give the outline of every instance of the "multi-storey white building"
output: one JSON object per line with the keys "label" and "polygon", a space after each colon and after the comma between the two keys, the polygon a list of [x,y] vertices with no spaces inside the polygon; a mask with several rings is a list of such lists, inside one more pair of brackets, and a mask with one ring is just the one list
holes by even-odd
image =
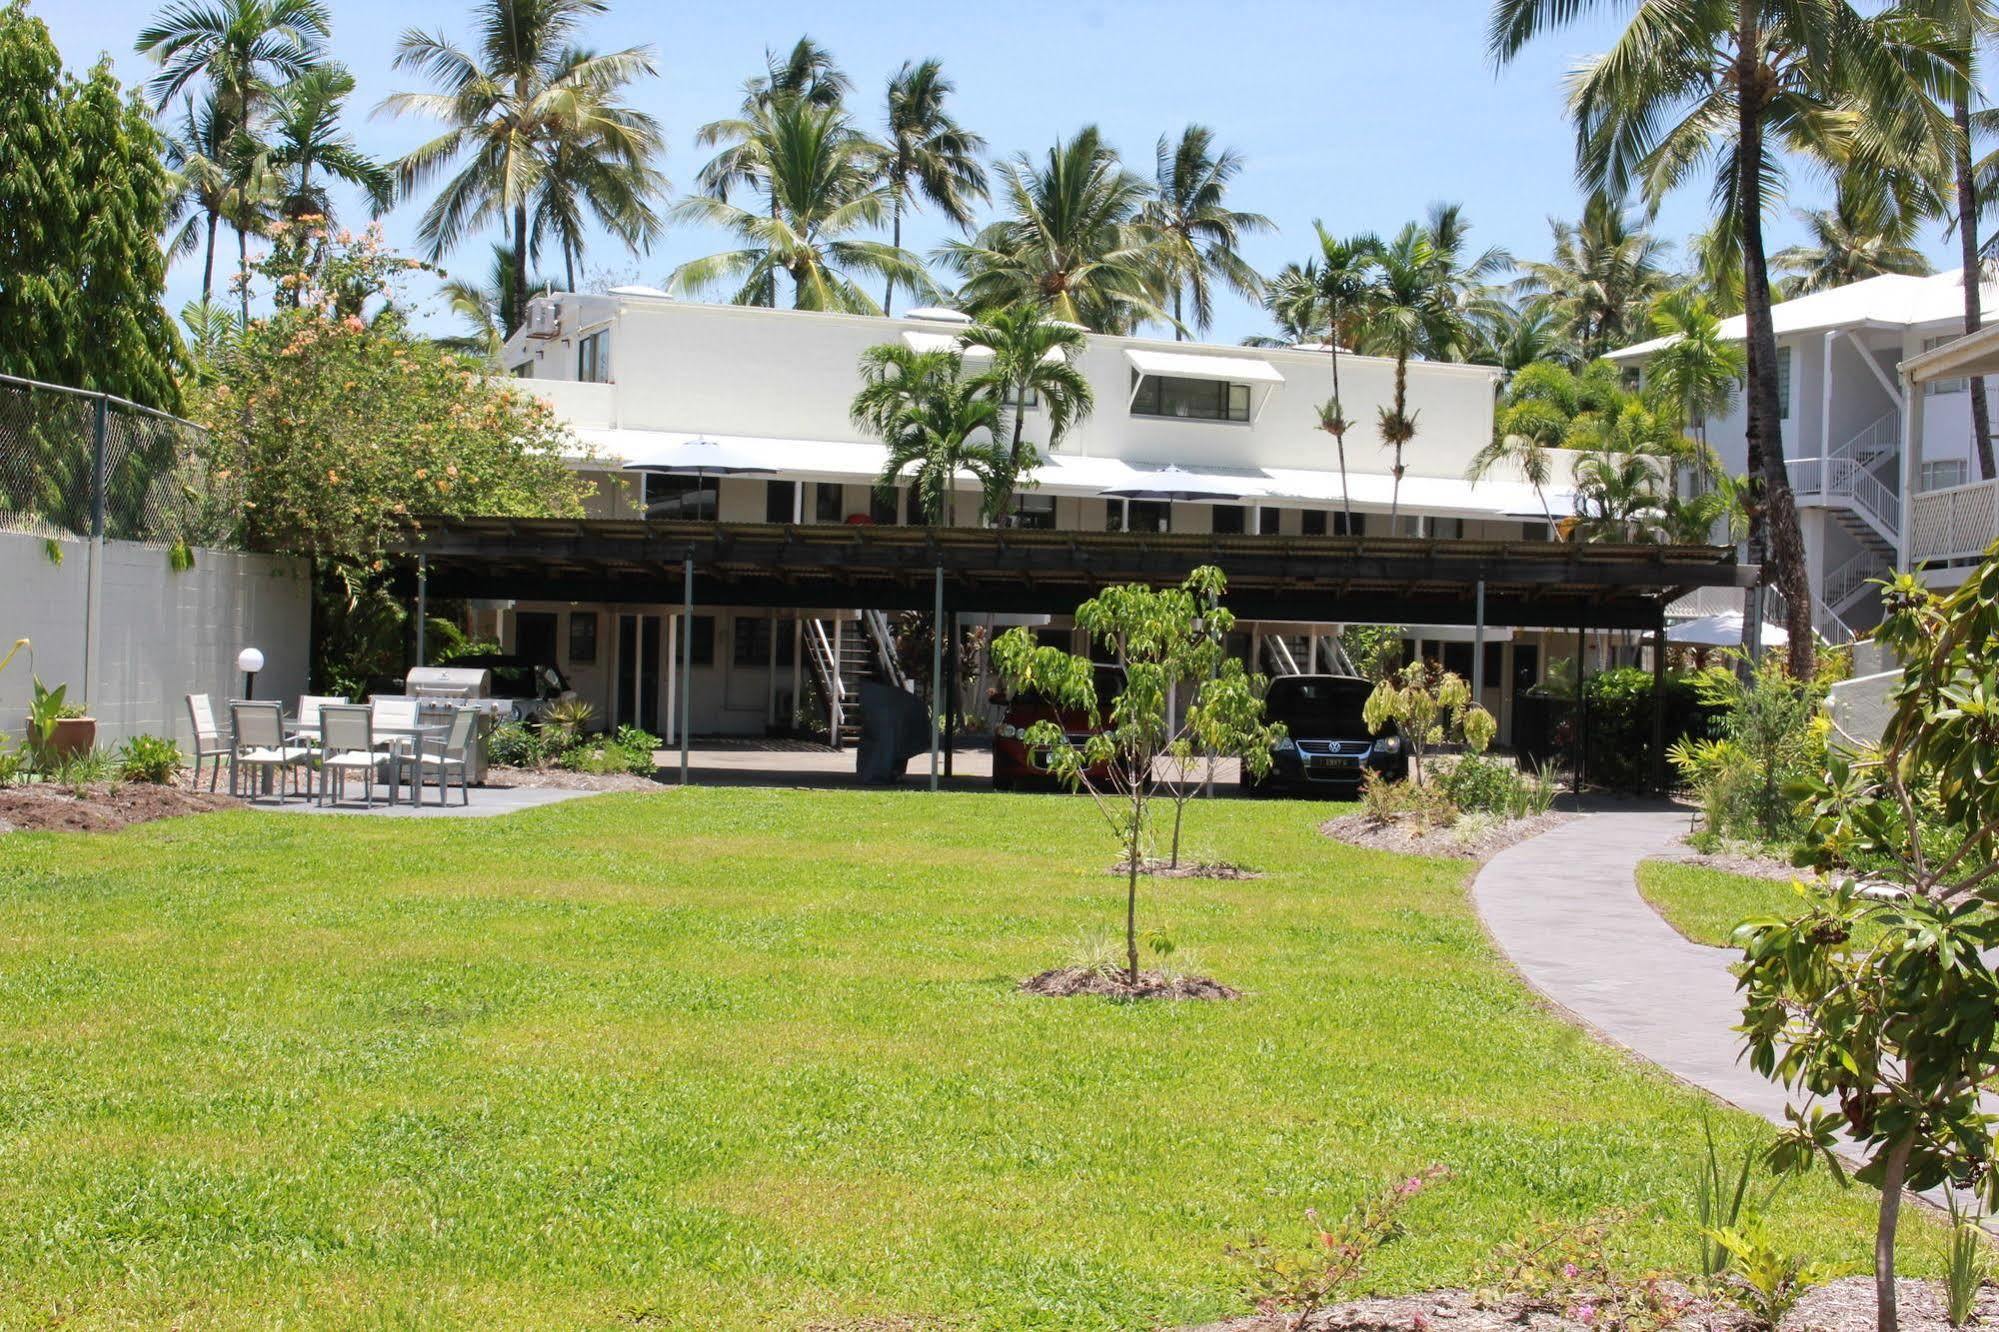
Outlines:
{"label": "multi-storey white building", "polygon": [[[1091,334],[1077,364],[1095,389],[1095,411],[1049,453],[1038,405],[1026,404],[1027,434],[1046,454],[1033,484],[1017,497],[1012,527],[1064,531],[1324,537],[1353,533],[1495,542],[1546,541],[1543,498],[1521,479],[1465,480],[1468,465],[1492,431],[1496,371],[1462,364],[1410,364],[1408,398],[1418,424],[1399,491],[1373,425],[1392,388],[1393,362],[1346,354],[1339,367],[1350,430],[1344,489],[1332,438],[1319,427],[1319,405],[1331,395],[1331,360],[1323,351],[1212,346]],[[723,524],[878,524],[919,522],[906,498],[876,495],[886,451],[849,420],[864,350],[897,339],[918,347],[955,346],[966,318],[951,311],[921,311],[890,319],[681,302],[643,288],[541,297],[502,353],[506,368],[558,412],[596,456],[577,463],[599,481],[589,517],[715,520]],[[632,603],[513,600],[496,624],[510,650],[556,663],[606,719],[675,730],[672,693],[660,687],[691,647],[689,717],[696,733],[760,733],[819,703],[808,689],[892,669],[878,612],[705,605],[682,627],[675,604],[650,605],[636,589]],[[1494,627],[1474,672],[1469,626],[1409,627],[1424,652],[1484,681],[1489,704],[1507,724],[1516,688],[1537,682],[1576,639]],[[1241,650],[1265,671],[1327,669],[1340,663],[1336,623],[1266,618],[1242,624]],[[1544,498],[1557,517],[1572,511],[1573,479],[1564,473]],[[978,505],[968,477],[957,521],[974,524]],[[1031,619],[1060,634],[1063,618]]]}
{"label": "multi-storey white building", "polygon": [[[1870,581],[1909,561],[1903,550],[1904,496],[1955,487],[1976,479],[1968,385],[1964,378],[1938,379],[1921,386],[1921,450],[1904,448],[1910,391],[1897,374],[1899,364],[1958,337],[1963,329],[1962,273],[1955,271],[1928,277],[1882,276],[1775,305],[1783,447],[1798,499],[1819,631],[1838,641],[1879,621],[1878,589]],[[1727,418],[1707,422],[1707,437],[1732,472],[1746,471],[1746,410],[1740,399]],[[1611,359],[1639,369],[1668,342],[1662,338],[1612,353]],[[1739,341],[1745,334],[1741,316],[1722,321],[1723,335]],[[1985,287],[1983,307],[1992,310],[1999,288]]]}

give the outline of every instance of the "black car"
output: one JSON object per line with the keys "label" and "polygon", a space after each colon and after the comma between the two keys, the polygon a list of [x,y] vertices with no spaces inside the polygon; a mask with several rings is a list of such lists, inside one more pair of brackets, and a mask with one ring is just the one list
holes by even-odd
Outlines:
{"label": "black car", "polygon": [[466,654],[438,664],[456,668],[485,669],[491,673],[491,691],[494,697],[543,700],[559,697],[570,689],[569,681],[552,664],[517,655],[486,652]]}
{"label": "black car", "polygon": [[1261,794],[1324,794],[1353,799],[1366,773],[1372,771],[1389,780],[1406,779],[1409,759],[1393,726],[1379,736],[1371,734],[1363,718],[1364,705],[1374,686],[1369,680],[1335,675],[1288,675],[1272,679],[1265,698],[1266,720],[1286,726],[1289,737],[1273,750],[1271,770],[1259,781],[1245,770],[1241,781],[1245,789]]}

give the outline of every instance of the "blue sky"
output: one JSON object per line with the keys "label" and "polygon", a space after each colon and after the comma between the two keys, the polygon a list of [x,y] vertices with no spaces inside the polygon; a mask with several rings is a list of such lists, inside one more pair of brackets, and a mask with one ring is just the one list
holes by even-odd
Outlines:
{"label": "blue sky", "polygon": [[[1097,122],[1134,168],[1150,173],[1156,139],[1192,121],[1208,124],[1249,159],[1234,196],[1237,207],[1269,214],[1279,232],[1249,239],[1244,253],[1264,273],[1306,253],[1314,217],[1337,231],[1392,230],[1437,199],[1463,202],[1479,242],[1538,258],[1549,248],[1547,217],[1578,212],[1571,131],[1563,113],[1562,76],[1614,37],[1615,19],[1578,26],[1545,39],[1502,72],[1485,59],[1481,0],[1321,0],[1311,3],[1103,0],[995,5],[889,2],[704,4],[613,0],[610,13],[588,26],[586,43],[601,49],[644,43],[655,48],[660,77],[639,85],[633,99],[663,123],[671,146],[664,167],[677,189],[689,186],[705,155],[692,144],[697,125],[734,109],[766,46],[786,47],[804,32],[829,46],[859,86],[853,102],[861,119],[876,121],[884,80],[905,59],[938,56],[958,86],[957,114],[1001,155],[1025,149],[1037,155],[1084,123]],[[451,0],[333,0],[335,53],[358,77],[353,130],[365,150],[391,158],[427,136],[430,125],[371,114],[386,92],[420,85],[390,68],[398,35],[411,24],[465,38],[470,6]],[[156,0],[34,0],[72,67],[109,53],[128,83],[149,77],[152,65],[130,52],[133,37],[159,6]],[[656,283],[678,262],[725,248],[720,235],[677,226],[645,257],[599,238],[585,268]],[[1657,229],[1676,242],[1705,222],[1705,192],[1693,188],[1665,205]],[[1231,342],[1267,327],[1261,310],[1232,296],[1219,305],[1211,340]],[[390,241],[412,250],[420,199],[384,219]],[[1819,206],[1830,192],[1826,180],[1804,173],[1792,180],[1792,205]],[[482,240],[445,257],[445,265],[484,276],[490,253]],[[198,261],[174,269],[168,297],[175,306],[199,292]],[[944,234],[934,219],[918,215],[904,242],[925,251]],[[1798,237],[1788,207],[1773,228],[1773,248]],[[1934,227],[1925,242],[1938,266],[1952,266],[1948,247]],[[341,220],[358,224],[366,214],[352,204]]]}

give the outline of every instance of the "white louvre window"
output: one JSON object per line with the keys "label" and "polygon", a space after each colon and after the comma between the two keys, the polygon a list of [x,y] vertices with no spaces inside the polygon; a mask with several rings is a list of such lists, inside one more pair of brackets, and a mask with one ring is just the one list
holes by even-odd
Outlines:
{"label": "white louvre window", "polygon": [[1926,461],[1922,464],[1919,491],[1929,491],[1965,485],[1969,478],[1968,461],[1963,459]]}
{"label": "white louvre window", "polygon": [[1791,347],[1786,346],[1778,348],[1777,377],[1777,392],[1779,400],[1780,420],[1789,420],[1791,415],[1792,369],[1793,355]]}
{"label": "white louvre window", "polygon": [[[1931,381],[1924,386],[1925,396],[1936,396],[1966,392],[1969,383],[1964,377]],[[1961,335],[1953,334],[1936,335],[1922,339],[1922,349],[1926,352],[1957,339]]]}

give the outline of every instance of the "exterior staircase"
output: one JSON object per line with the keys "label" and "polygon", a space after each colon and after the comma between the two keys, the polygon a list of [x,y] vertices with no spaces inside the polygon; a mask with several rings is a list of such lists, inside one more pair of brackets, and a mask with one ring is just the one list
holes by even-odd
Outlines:
{"label": "exterior staircase", "polygon": [[1358,675],[1335,630],[1318,636],[1318,654],[1315,660],[1312,654],[1312,636],[1307,634],[1266,634],[1262,636],[1263,666],[1269,676],[1321,673],[1347,675]]}
{"label": "exterior staircase", "polygon": [[828,618],[804,620],[804,637],[814,684],[826,709],[829,744],[836,750],[858,742],[862,723],[861,684],[874,679],[905,690],[911,686],[897,658],[893,628],[880,610],[863,610],[853,619]]}

